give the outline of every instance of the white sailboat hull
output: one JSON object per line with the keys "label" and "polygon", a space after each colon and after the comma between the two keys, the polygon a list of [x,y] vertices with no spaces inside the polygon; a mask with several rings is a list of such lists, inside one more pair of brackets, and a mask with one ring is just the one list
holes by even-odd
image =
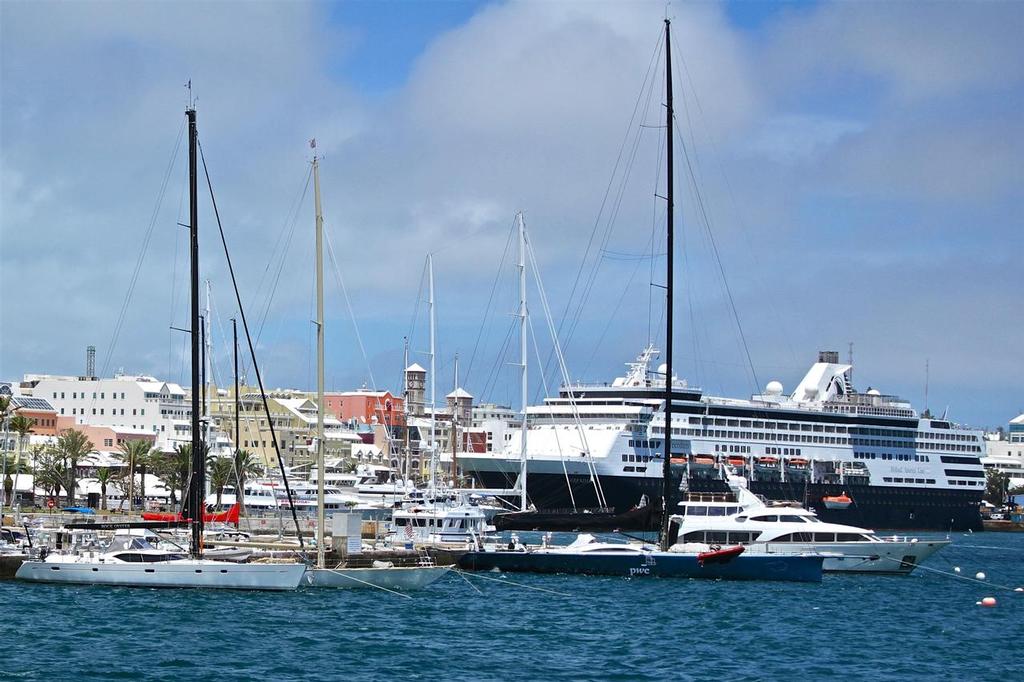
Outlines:
{"label": "white sailboat hull", "polygon": [[450,569],[449,567],[417,567],[367,568],[350,568],[328,569],[311,568],[306,571],[305,583],[311,587],[322,588],[367,589],[379,588],[404,591],[424,588],[442,578]]}
{"label": "white sailboat hull", "polygon": [[298,588],[305,572],[304,564],[240,564],[222,561],[183,559],[171,561],[147,563],[102,563],[96,559],[80,557],[61,557],[52,559],[25,561],[15,574],[17,579],[35,582],[77,584],[95,584],[117,586],[257,590],[294,590]]}

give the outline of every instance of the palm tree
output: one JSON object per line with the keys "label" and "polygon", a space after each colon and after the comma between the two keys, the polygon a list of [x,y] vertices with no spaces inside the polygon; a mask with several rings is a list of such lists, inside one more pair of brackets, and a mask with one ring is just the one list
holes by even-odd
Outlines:
{"label": "palm tree", "polygon": [[34,448],[35,462],[33,467],[34,477],[34,487],[40,488],[50,495],[58,496],[65,482],[64,467],[61,462],[59,453],[54,446],[39,448]]}
{"label": "palm tree", "polygon": [[224,457],[215,457],[211,456],[207,458],[207,469],[210,481],[210,485],[216,492],[216,505],[219,509],[222,501],[222,495],[224,487],[231,482],[234,472],[234,464],[230,458]]}
{"label": "palm tree", "polygon": [[137,470],[141,470],[142,478],[140,491],[145,507],[145,472],[154,448],[150,442],[142,440],[123,441],[119,446],[121,451],[120,459],[128,465],[128,484],[129,512],[134,511],[135,474]]}
{"label": "palm tree", "polygon": [[188,481],[191,458],[191,445],[186,443],[177,445],[172,453],[155,459],[153,463],[156,468],[156,472],[163,480],[171,495],[171,505],[177,505],[176,492],[181,492],[182,500],[184,496],[184,491]]}
{"label": "palm tree", "polygon": [[67,493],[68,505],[73,506],[74,502],[78,461],[94,450],[94,446],[83,432],[73,429],[69,429],[62,432],[58,438],[56,448],[65,468],[64,474]]}
{"label": "palm tree", "polygon": [[236,450],[234,465],[234,474],[237,479],[236,498],[240,503],[240,511],[244,512],[244,500],[245,482],[248,478],[261,476],[263,472],[263,468],[258,461],[252,452],[244,449]]}
{"label": "palm tree", "polygon": [[101,467],[97,469],[96,478],[100,486],[101,496],[101,511],[105,511],[107,507],[107,486],[113,479],[112,471],[110,467]]}
{"label": "palm tree", "polygon": [[11,407],[11,398],[5,395],[0,397],[0,424],[4,430],[3,439],[3,447],[0,456],[3,458],[2,463],[2,468],[4,476],[4,496],[0,503],[0,510],[2,510],[2,506],[8,502],[10,488],[13,488],[13,480],[8,487],[9,477],[7,474],[7,466],[8,442],[7,437],[9,425],[9,421],[14,410]]}
{"label": "palm tree", "polygon": [[23,415],[16,415],[9,420],[9,429],[18,434],[18,452],[14,467],[15,471],[15,477],[11,488],[16,488],[18,475],[21,467],[21,460],[27,435],[31,433],[35,424],[34,420]]}

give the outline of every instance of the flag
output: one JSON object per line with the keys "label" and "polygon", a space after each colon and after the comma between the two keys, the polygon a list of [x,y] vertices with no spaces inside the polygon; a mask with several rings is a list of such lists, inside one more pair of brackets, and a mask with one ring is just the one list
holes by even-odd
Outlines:
{"label": "flag", "polygon": [[316,142],[315,138],[314,138],[309,141],[310,147],[310,148],[315,149],[316,147]]}

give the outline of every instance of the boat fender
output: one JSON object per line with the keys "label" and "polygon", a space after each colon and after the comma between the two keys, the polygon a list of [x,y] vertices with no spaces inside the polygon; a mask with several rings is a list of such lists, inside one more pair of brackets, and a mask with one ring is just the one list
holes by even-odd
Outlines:
{"label": "boat fender", "polygon": [[984,572],[980,572],[976,573],[975,578],[978,580],[985,580],[986,576]]}
{"label": "boat fender", "polygon": [[981,600],[981,605],[985,607],[995,607],[997,603],[996,598],[989,596],[991,597],[986,597]]}

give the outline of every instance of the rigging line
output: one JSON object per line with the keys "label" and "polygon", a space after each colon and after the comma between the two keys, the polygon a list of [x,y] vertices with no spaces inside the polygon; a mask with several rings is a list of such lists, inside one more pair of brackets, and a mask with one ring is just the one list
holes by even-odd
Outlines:
{"label": "rigging line", "polygon": [[[569,476],[564,454],[558,433],[559,428],[555,424],[553,431],[556,443],[556,449],[559,455],[572,507],[574,514],[578,511],[573,488]],[[527,317],[536,357],[539,365],[541,359],[539,347],[531,318]],[[541,372],[540,374],[543,388],[545,395],[550,395],[548,392],[549,389],[546,378]]]}
{"label": "rigging line", "polygon": [[[582,374],[586,376],[596,357],[598,350],[611,326],[616,319],[618,312],[622,305],[630,289],[643,262],[642,260],[637,260],[629,277],[616,304],[612,310],[604,327],[598,338],[597,342],[593,344],[593,349],[590,357],[584,366]],[[651,238],[653,241],[653,233]]]}
{"label": "rigging line", "polygon": [[[280,253],[281,249],[281,242],[287,232],[288,224],[296,219],[297,213],[301,206],[311,180],[312,167],[310,166],[301,191],[296,193],[297,199],[293,198],[288,210],[285,215],[285,220],[281,230],[277,231],[277,236],[273,247],[270,253],[273,255],[267,260],[267,264],[254,291],[253,299],[258,300],[264,284],[274,262],[274,255]],[[296,216],[291,218],[288,216]]]}
{"label": "rigging line", "polygon": [[[552,336],[552,341],[564,382],[568,386],[570,381],[566,364],[559,342],[557,333],[548,303],[540,272],[532,245],[532,241],[528,238],[524,238],[526,249],[532,269],[545,318]],[[607,506],[600,478],[597,474],[575,398],[574,391],[570,388],[568,392],[569,400],[584,448],[583,454],[589,470],[598,502],[601,507]],[[524,227],[524,237],[526,237],[526,232]]]}
{"label": "rigging line", "polygon": [[202,146],[198,146],[220,236],[238,308],[249,349],[271,435],[272,441],[285,488],[300,547],[304,549],[304,543],[291,490],[280,449],[262,378],[256,358],[253,340],[250,334],[235,275],[222,224],[220,218]]}
{"label": "rigging line", "polygon": [[512,320],[507,331],[502,344],[499,349],[493,364],[484,385],[484,389],[481,393],[481,397],[489,399],[492,397],[491,391],[496,390],[498,380],[500,376],[501,367],[505,364],[503,361],[507,356],[508,351],[516,324],[515,320]]}
{"label": "rigging line", "polygon": [[[696,88],[686,62],[678,45],[673,45],[673,52],[678,55],[678,60],[682,65],[694,99],[698,114],[703,123],[707,138],[710,144],[717,167],[725,185],[728,197],[750,255],[756,266],[755,273],[763,273],[764,269],[757,255],[758,251],[754,247],[750,239],[750,231],[741,211],[732,184],[721,160],[722,155],[719,151],[718,146],[709,126]],[[768,297],[768,304],[775,319],[780,321],[782,317],[772,297]],[[793,365],[797,364],[795,351],[789,336],[785,336],[785,340]],[[686,113],[691,132],[691,140],[694,136],[689,120],[689,112],[687,107]],[[780,324],[780,329],[791,325]],[[684,95],[683,100],[685,108],[686,100]],[[693,152],[697,153],[696,144]],[[767,289],[762,282],[762,289]],[[686,92],[681,87],[680,92]]]}
{"label": "rigging line", "polygon": [[[287,260],[287,256],[291,246],[298,222],[298,211],[296,210],[292,220],[292,224],[289,230],[284,244],[284,248],[280,250],[280,260],[278,261],[276,273],[274,275],[270,290],[267,295],[266,304],[263,310],[262,315],[256,337],[256,343],[258,344],[265,329],[266,322]],[[307,181],[300,199],[300,205],[304,198],[308,189],[310,176],[307,176]]]}
{"label": "rigging line", "polygon": [[[659,60],[663,41],[663,33],[659,31],[656,47],[653,53],[636,98],[631,116],[628,123],[610,176],[585,250],[564,308],[558,328],[560,334],[573,308],[575,295],[588,261],[593,243],[600,227],[606,206],[616,180],[621,162],[629,140],[634,133],[633,129],[645,90],[647,92],[649,80],[653,85],[652,72]],[[541,371],[547,372],[553,355],[549,353],[548,359]]]}
{"label": "rigging line", "polygon": [[697,206],[704,226],[708,234],[717,265],[723,281],[733,315],[752,376],[755,394],[760,385],[747,342],[725,271],[719,250],[713,232],[702,195],[696,184],[697,179],[693,171],[688,151],[677,121],[673,119],[674,128],[679,137],[690,178],[694,185],[694,191],[697,201]]}
{"label": "rigging line", "polygon": [[[415,331],[418,319],[419,310],[420,306],[423,302],[422,298],[424,285],[427,274],[427,260],[425,257],[420,279],[412,316],[411,315],[409,330],[406,338],[412,343],[413,335]],[[404,371],[403,373],[403,383],[404,381]]]}
{"label": "rigging line", "polygon": [[491,310],[491,306],[508,252],[515,226],[515,221],[514,219],[511,227],[510,227],[504,250],[494,279],[488,299],[483,320],[477,335],[465,375],[465,382],[468,386],[478,348]]}
{"label": "rigging line", "polygon": [[[658,151],[654,183],[654,187],[652,191],[652,218],[650,246],[653,254],[656,243],[655,235],[657,234],[659,223],[659,213],[660,199],[657,194],[660,181],[662,160],[665,155],[665,146],[668,139],[667,135],[663,136],[659,129],[658,140]],[[652,345],[653,341],[652,330],[654,303],[654,286],[648,286],[648,345]],[[655,265],[653,257],[650,262],[649,277],[649,284],[654,283],[655,271]],[[661,213],[667,213],[667,204]]]}
{"label": "rigging line", "polygon": [[570,595],[552,590],[530,586],[502,579],[493,578],[477,574],[464,571],[460,569],[452,569],[452,570],[464,575],[481,579],[493,581],[505,585],[517,587],[524,589],[542,592],[564,597],[569,597]]}
{"label": "rigging line", "polygon": [[344,279],[337,261],[329,231],[325,223],[323,230],[330,258],[340,287],[343,293],[347,308],[350,316],[358,346],[368,373],[373,390],[376,391],[376,384],[372,369],[365,348],[354,311]]}
{"label": "rigging line", "polygon": [[[126,294],[119,312],[99,376],[103,377],[107,375],[109,367],[129,305],[143,265],[148,247],[152,238],[165,194],[181,144],[185,127],[185,123],[183,118],[172,153],[159,188],[157,199],[142,243]],[[91,404],[95,405],[95,398]]]}
{"label": "rigging line", "polygon": [[[170,303],[168,331],[168,362],[167,377],[172,376],[171,371],[173,359],[173,342],[174,330],[170,328],[175,326],[175,311],[177,296],[177,270],[179,254],[179,243],[182,236],[181,231],[176,229],[174,232],[174,240],[175,252],[170,283],[171,296]],[[179,199],[179,209],[176,223],[181,224],[182,220],[184,199],[187,183],[182,183]]]}
{"label": "rigging line", "polygon": [[[628,185],[632,171],[643,136],[644,130],[643,126],[638,126],[635,132],[626,167],[621,177],[611,209],[606,221],[601,243],[601,249],[606,248],[614,229]],[[587,280],[569,327],[565,332],[566,344],[570,343],[588,301],[598,274],[603,259],[598,256],[588,274]],[[654,97],[654,89],[655,79],[651,78],[647,87],[647,95],[642,114],[645,118],[648,114]],[[657,61],[661,51],[660,38],[659,45],[652,58]],[[661,134],[659,129],[659,140]],[[559,329],[561,335],[561,325]]]}

